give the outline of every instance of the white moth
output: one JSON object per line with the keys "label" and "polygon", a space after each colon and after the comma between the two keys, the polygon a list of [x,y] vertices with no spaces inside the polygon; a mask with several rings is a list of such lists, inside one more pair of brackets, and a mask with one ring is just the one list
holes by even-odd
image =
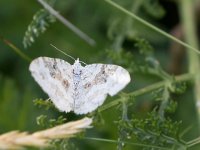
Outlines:
{"label": "white moth", "polygon": [[55,105],[60,111],[64,111],[66,112],[73,111],[77,114],[85,114],[94,110],[99,106],[102,105],[108,94],[112,96],[116,94],[126,86],[130,81],[130,76],[128,71],[121,67],[116,65],[104,64],[93,64],[82,66],[78,58],[73,65],[72,65],[65,61],[60,59],[55,58],[43,57],[39,57],[32,61],[29,68],[35,80],[48,95]]}

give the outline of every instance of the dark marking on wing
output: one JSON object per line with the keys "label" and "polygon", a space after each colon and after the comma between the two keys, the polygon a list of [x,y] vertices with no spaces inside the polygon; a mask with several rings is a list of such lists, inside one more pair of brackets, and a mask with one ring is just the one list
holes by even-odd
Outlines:
{"label": "dark marking on wing", "polygon": [[62,85],[67,89],[69,86],[69,82],[65,79],[62,80]]}
{"label": "dark marking on wing", "polygon": [[86,83],[84,86],[85,89],[87,89],[91,87],[91,83]]}
{"label": "dark marking on wing", "polygon": [[[116,71],[118,67],[119,66],[111,65],[102,64],[101,68],[100,69],[99,73],[97,73],[92,81],[88,83],[85,83],[83,86],[84,89],[87,90],[88,93],[90,89],[95,85],[97,85],[106,84],[107,82],[108,77],[113,75]],[[84,78],[89,78],[89,75],[86,77]],[[91,77],[93,73],[91,71]],[[96,67],[98,64],[95,65],[95,66]]]}
{"label": "dark marking on wing", "polygon": [[[67,91],[69,87],[69,83],[68,80],[64,79],[62,75],[62,71],[59,69],[58,64],[58,63],[55,58],[50,58],[52,59],[46,58],[45,57],[41,59],[43,60],[45,66],[49,71],[50,76],[55,79],[59,81],[60,83],[61,81],[62,87],[63,85],[66,91]],[[63,61],[58,62],[61,63],[61,64],[65,62]],[[68,75],[67,75],[68,77],[70,76]]]}
{"label": "dark marking on wing", "polygon": [[116,71],[117,67],[118,66],[110,68],[106,67],[109,65],[102,65],[101,70],[95,77],[93,83],[94,81],[95,86],[97,84],[103,84],[107,82],[107,79],[109,75],[111,75]]}
{"label": "dark marking on wing", "polygon": [[42,59],[44,63],[46,68],[48,68],[49,72],[51,77],[55,79],[60,80],[62,79],[61,72],[58,67],[57,64],[55,57],[54,59],[51,59],[54,61],[49,61],[48,59],[44,58]]}

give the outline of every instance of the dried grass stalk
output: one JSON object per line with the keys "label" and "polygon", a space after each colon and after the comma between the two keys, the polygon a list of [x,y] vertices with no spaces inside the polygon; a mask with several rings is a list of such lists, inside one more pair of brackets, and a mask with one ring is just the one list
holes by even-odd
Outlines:
{"label": "dried grass stalk", "polygon": [[46,147],[51,145],[50,144],[49,141],[55,139],[69,138],[73,136],[77,133],[82,131],[83,129],[91,127],[92,119],[86,117],[80,120],[71,122],[65,124],[59,125],[55,127],[48,129],[40,131],[30,134],[26,132],[13,131],[0,135],[0,149],[20,149],[26,146],[42,147]]}

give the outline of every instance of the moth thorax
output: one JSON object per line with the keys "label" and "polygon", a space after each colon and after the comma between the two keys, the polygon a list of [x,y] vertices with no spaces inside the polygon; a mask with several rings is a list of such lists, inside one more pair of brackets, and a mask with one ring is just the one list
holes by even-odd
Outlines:
{"label": "moth thorax", "polygon": [[82,74],[82,70],[80,69],[73,69],[73,72],[74,76],[80,76]]}
{"label": "moth thorax", "polygon": [[75,63],[74,65],[73,74],[76,75],[81,75],[82,73],[82,68],[81,70],[82,67],[80,63]]}

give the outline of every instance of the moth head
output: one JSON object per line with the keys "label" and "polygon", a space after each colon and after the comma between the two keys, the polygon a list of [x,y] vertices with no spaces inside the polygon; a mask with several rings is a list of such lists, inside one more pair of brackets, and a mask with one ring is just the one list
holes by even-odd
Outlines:
{"label": "moth head", "polygon": [[80,75],[82,73],[81,68],[82,67],[80,62],[79,59],[78,57],[74,64],[74,66],[73,73],[77,75]]}
{"label": "moth head", "polygon": [[76,61],[75,59],[74,66],[74,67],[78,67],[81,66],[79,59],[78,57]]}

